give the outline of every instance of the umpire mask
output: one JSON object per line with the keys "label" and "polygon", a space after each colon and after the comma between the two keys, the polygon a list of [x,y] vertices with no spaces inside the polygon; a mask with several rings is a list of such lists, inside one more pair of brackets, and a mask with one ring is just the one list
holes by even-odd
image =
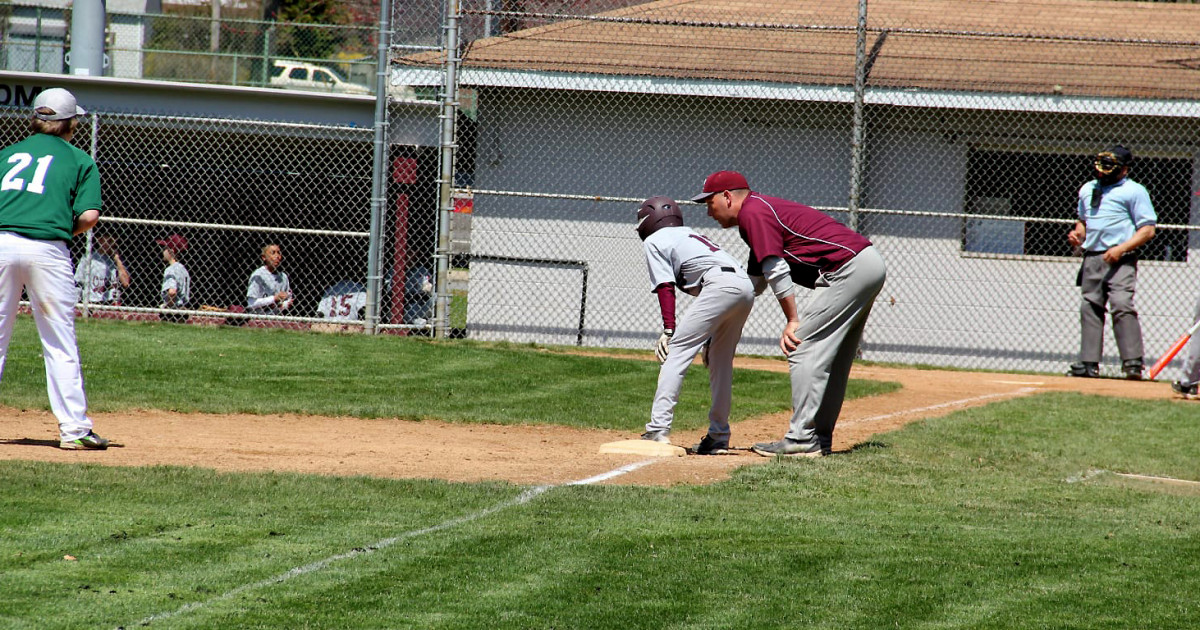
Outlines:
{"label": "umpire mask", "polygon": [[1096,178],[1102,186],[1107,186],[1117,183],[1126,174],[1126,170],[1132,160],[1132,156],[1128,149],[1121,146],[1116,146],[1111,149],[1097,154],[1093,164],[1093,168]]}
{"label": "umpire mask", "polygon": [[666,227],[683,226],[683,218],[681,210],[674,200],[665,196],[655,196],[646,200],[639,208],[637,214],[637,233],[643,241],[659,229]]}

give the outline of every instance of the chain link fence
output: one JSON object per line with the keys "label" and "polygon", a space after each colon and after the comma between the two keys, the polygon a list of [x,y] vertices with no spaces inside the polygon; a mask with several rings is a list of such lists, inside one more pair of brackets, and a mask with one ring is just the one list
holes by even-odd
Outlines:
{"label": "chain link fence", "polygon": [[[105,49],[104,76],[276,88],[350,94],[373,93],[378,31],[377,25],[332,25],[200,15],[130,13],[109,10],[104,31]],[[17,2],[0,9],[0,69],[69,74],[71,9],[55,5]]]}
{"label": "chain link fence", "polygon": [[[659,193],[686,200],[715,169],[739,169],[756,190],[815,206],[868,235],[887,261],[890,275],[865,331],[861,352],[866,359],[975,368],[1061,372],[1079,353],[1079,253],[1067,243],[1079,187],[1089,180],[1092,155],[1118,142],[1134,150],[1133,179],[1147,186],[1159,216],[1158,236],[1142,250],[1137,298],[1149,363],[1189,326],[1198,290],[1195,224],[1200,130],[1200,42],[1193,33],[1200,6],[1076,0],[1046,2],[925,0],[725,3],[709,0],[638,3],[622,0],[416,0],[395,5],[391,17],[390,98],[440,100],[418,132],[391,124],[383,177],[386,197],[379,232],[380,328],[525,342],[646,349],[661,326],[632,219],[640,200]],[[159,317],[163,238],[177,233],[189,242],[183,259],[194,279],[187,317],[202,322],[361,327],[371,243],[372,137],[366,128],[99,111],[75,143],[94,154],[102,171],[107,209],[100,229],[74,246],[81,262],[112,235],[132,280],[117,305],[83,297],[88,314]],[[268,243],[280,245],[296,299],[292,311],[273,318],[245,313],[247,280]],[[245,78],[229,64],[216,73],[262,83],[264,31],[225,37],[219,54],[205,57],[202,21],[188,22],[202,71],[235,53],[249,59]],[[747,323],[740,352],[774,355],[783,320],[772,296],[764,296]],[[735,230],[720,230],[700,206],[685,204],[686,222],[741,259],[749,253]],[[21,112],[0,109],[0,141],[11,142],[26,133]],[[1105,338],[1105,373],[1117,374],[1119,362],[1110,332]],[[439,144],[407,144],[403,136],[440,138]]]}
{"label": "chain link fence", "polygon": [[[81,311],[87,316],[183,321],[192,323],[357,330],[364,324],[371,210],[372,138],[371,129],[252,120],[192,118],[175,115],[94,111],[85,120],[72,143],[93,155],[101,174],[105,209],[100,226],[73,242]],[[381,237],[384,251],[379,311],[380,326],[405,331],[426,331],[431,327],[436,206],[436,154],[396,144],[390,148],[394,181]],[[280,249],[292,296],[285,309],[253,309],[250,275],[264,264],[263,250],[273,244]],[[27,110],[0,109],[0,145],[13,143],[29,134]],[[164,294],[164,271],[176,259],[186,268],[191,286],[178,288],[179,300],[171,305]]]}
{"label": "chain link fence", "polygon": [[[1080,293],[1074,283],[1081,259],[1065,239],[1075,220],[1076,195],[1097,152],[1119,142],[1136,154],[1131,178],[1147,186],[1159,215],[1159,234],[1142,252],[1137,299],[1149,362],[1189,325],[1199,286],[1192,217],[1197,209],[1197,139],[1200,135],[1200,43],[1191,27],[1200,16],[1197,6],[1068,0],[1048,3],[901,1],[765,2],[732,6],[717,1],[616,3],[463,0],[460,91],[473,97],[471,136],[458,141],[458,193],[473,196],[467,327],[471,338],[648,348],[660,324],[632,219],[639,201],[657,193],[685,199],[698,192],[705,174],[727,168],[744,172],[755,190],[813,205],[860,230],[875,242],[889,265],[889,278],[867,326],[861,351],[867,359],[979,368],[1060,372],[1078,356]],[[745,329],[741,352],[774,354],[783,319],[770,296],[761,297]],[[735,230],[719,230],[700,206],[684,206],[687,223],[743,259],[748,252]],[[445,58],[428,53],[400,55],[395,64],[402,82],[428,82]],[[1116,374],[1120,364],[1110,332],[1105,338],[1105,372]]]}

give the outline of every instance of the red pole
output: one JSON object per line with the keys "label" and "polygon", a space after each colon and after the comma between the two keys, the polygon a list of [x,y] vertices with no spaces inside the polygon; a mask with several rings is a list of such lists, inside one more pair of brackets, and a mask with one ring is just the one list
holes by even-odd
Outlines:
{"label": "red pole", "polygon": [[394,324],[403,324],[406,277],[409,208],[410,202],[408,191],[412,185],[417,183],[418,176],[417,159],[409,157],[401,157],[394,160],[392,166],[392,180],[400,192],[397,197],[394,226],[394,247],[392,261],[392,274],[390,307],[388,322]]}

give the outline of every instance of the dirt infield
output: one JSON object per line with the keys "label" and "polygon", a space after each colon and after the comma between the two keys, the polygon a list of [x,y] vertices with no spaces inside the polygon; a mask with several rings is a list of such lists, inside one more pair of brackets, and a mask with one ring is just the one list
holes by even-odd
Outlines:
{"label": "dirt infield", "polygon": [[[93,415],[98,433],[121,445],[103,452],[62,451],[57,448],[57,429],[49,412],[0,408],[0,458],[129,466],[162,465],[200,466],[225,471],[290,471],[332,475],[401,478],[434,478],[457,481],[505,480],[523,484],[558,484],[600,474],[645,457],[597,453],[601,443],[637,437],[634,433],[546,426],[473,425],[290,415],[238,416],[140,411]],[[902,383],[903,388],[894,393],[846,402],[835,435],[835,451],[845,451],[879,433],[890,431],[916,420],[943,415],[955,410],[1044,391],[1069,391],[1136,398],[1169,398],[1172,394],[1168,383],[855,366],[852,377]],[[770,461],[744,450],[735,455],[667,458],[618,478],[611,483],[658,485],[709,483],[726,477],[736,467]],[[734,424],[732,445],[739,448],[783,435],[789,414],[779,413]],[[739,358],[738,367],[786,371],[784,362]],[[675,444],[692,445],[704,434],[702,430],[672,434]]]}

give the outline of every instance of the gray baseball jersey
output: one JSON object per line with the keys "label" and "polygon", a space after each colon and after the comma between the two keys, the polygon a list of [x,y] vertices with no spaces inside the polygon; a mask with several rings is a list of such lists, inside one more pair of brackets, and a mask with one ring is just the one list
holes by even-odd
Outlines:
{"label": "gray baseball jersey", "polygon": [[732,389],[732,361],[754,299],[753,287],[745,271],[731,256],[710,240],[688,227],[663,227],[645,239],[644,248],[652,285],[656,287],[664,283],[672,283],[695,298],[677,324],[668,346],[668,355],[661,367],[647,431],[669,431],[686,371],[705,343],[709,343],[708,363],[711,398],[709,434],[715,440],[728,442]]}
{"label": "gray baseball jersey", "polygon": [[272,300],[268,300],[264,298],[270,298],[281,291],[290,292],[290,282],[285,272],[278,270],[272,273],[264,265],[255,270],[250,277],[247,292],[247,308],[253,312],[271,314],[276,314],[290,306],[292,301],[290,297],[281,304],[277,304]]}
{"label": "gray baseball jersey", "polygon": [[[161,291],[162,304],[167,308],[186,308],[189,302],[190,292],[190,275],[182,263],[176,261],[164,269]],[[168,291],[172,288],[176,290],[176,297],[173,303],[168,303]]]}
{"label": "gray baseball jersey", "polygon": [[111,257],[92,250],[91,255],[80,260],[76,267],[74,277],[75,283],[79,289],[79,301],[83,303],[85,296],[88,302],[102,304],[120,304],[121,288],[119,282],[117,265]]}

